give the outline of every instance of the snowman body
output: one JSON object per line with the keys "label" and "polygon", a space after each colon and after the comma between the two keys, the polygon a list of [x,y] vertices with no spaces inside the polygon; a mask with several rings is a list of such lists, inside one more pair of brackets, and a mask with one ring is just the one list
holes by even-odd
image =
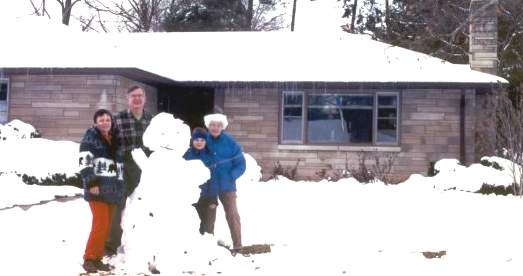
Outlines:
{"label": "snowman body", "polygon": [[142,171],[140,183],[133,193],[128,198],[122,221],[122,226],[124,233],[122,240],[123,257],[126,269],[129,273],[148,273],[153,270],[158,270],[162,273],[175,273],[183,264],[184,257],[197,244],[201,242],[202,238],[198,232],[199,221],[196,211],[191,204],[197,201],[199,196],[199,186],[210,178],[209,169],[199,160],[186,161],[182,156],[189,147],[190,135],[190,128],[180,120],[167,113],[161,113],[153,118],[143,137],[144,145],[148,147],[152,152],[148,158],[141,149],[136,149],[132,153],[134,159]]}

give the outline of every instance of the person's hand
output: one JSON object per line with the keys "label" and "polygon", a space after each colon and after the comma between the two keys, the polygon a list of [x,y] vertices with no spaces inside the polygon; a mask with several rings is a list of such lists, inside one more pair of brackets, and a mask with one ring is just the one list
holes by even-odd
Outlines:
{"label": "person's hand", "polygon": [[100,191],[100,190],[98,186],[94,186],[94,187],[89,188],[89,192],[94,195],[99,195]]}

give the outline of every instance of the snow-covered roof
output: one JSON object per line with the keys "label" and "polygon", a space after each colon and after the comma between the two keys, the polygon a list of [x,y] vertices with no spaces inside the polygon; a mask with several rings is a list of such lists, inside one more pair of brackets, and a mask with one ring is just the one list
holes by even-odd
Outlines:
{"label": "snow-covered roof", "polygon": [[10,39],[0,44],[0,68],[137,68],[176,81],[215,82],[337,82],[345,83],[360,82],[387,83],[507,83],[504,78],[472,70],[467,66],[454,64],[420,53],[373,40],[364,35],[354,35],[341,32],[330,33],[253,32],[177,33],[116,33],[108,34],[75,32],[61,26],[51,26],[42,19],[28,21],[24,20],[13,28],[13,24],[0,24],[0,31]]}

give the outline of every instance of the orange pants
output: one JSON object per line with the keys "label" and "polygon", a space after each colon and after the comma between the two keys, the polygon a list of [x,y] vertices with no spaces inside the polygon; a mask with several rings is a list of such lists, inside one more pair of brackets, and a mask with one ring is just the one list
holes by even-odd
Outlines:
{"label": "orange pants", "polygon": [[102,258],[104,254],[104,244],[107,239],[111,225],[115,205],[109,203],[97,201],[89,201],[89,205],[92,212],[92,222],[91,231],[87,243],[84,255],[84,260],[97,260]]}

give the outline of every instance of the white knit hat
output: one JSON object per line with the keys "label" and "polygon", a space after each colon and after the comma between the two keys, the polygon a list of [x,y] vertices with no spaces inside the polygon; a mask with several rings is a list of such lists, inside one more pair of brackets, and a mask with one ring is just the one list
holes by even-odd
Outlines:
{"label": "white knit hat", "polygon": [[228,125],[228,121],[226,115],[217,113],[213,114],[210,114],[205,116],[204,119],[205,125],[208,129],[211,122],[218,122],[222,123],[223,127],[223,129],[226,129]]}

